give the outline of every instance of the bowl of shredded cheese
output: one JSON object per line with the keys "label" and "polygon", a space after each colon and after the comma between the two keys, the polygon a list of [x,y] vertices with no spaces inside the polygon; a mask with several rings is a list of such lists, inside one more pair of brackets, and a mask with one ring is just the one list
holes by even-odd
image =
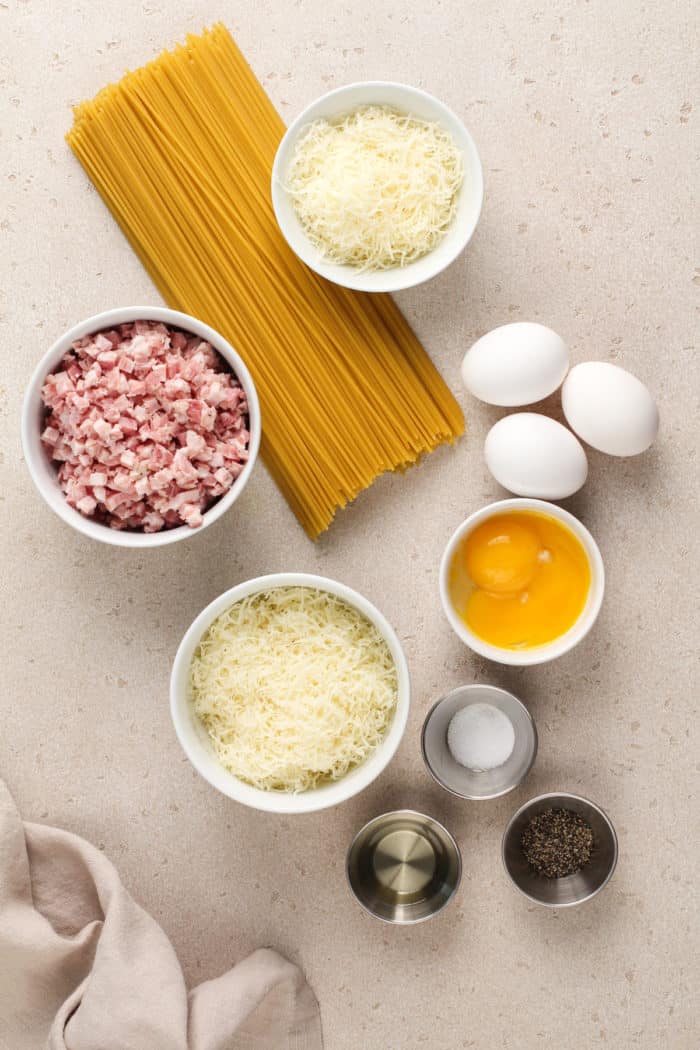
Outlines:
{"label": "bowl of shredded cheese", "polygon": [[332,282],[361,291],[391,292],[417,285],[437,275],[457,258],[472,237],[479,218],[483,197],[483,176],[479,156],[472,137],[457,116],[439,100],[417,88],[393,82],[367,82],[348,85],[329,92],[304,110],[288,129],[277,151],[272,173],[271,195],[277,222],[290,247],[312,269]]}
{"label": "bowl of shredded cheese", "polygon": [[409,670],[398,636],[385,618],[365,597],[332,579],[301,573],[285,573],[259,577],[229,589],[207,606],[188,629],[179,647],[172,670],[170,692],[172,721],[183,749],[197,771],[223,794],[250,807],[278,813],[305,813],[333,806],[359,793],[381,773],[396,752],[407,723],[410,698]]}

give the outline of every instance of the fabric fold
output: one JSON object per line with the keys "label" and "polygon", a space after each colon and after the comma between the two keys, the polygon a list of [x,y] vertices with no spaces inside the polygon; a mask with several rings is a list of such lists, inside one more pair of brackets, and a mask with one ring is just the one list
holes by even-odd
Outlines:
{"label": "fabric fold", "polygon": [[42,1045],[51,1050],[322,1050],[319,1005],[299,969],[270,949],[260,949],[225,974],[188,992],[173,946],[155,920],[129,896],[109,859],[91,844],[67,831],[31,823],[23,824],[6,786],[0,779],[0,1050],[35,1050]]}

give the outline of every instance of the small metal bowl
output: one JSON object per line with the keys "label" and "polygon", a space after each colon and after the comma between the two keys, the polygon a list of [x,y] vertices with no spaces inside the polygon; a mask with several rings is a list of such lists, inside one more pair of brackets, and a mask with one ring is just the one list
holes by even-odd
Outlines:
{"label": "small metal bowl", "polygon": [[388,923],[408,925],[427,920],[442,910],[457,890],[461,877],[461,856],[455,840],[441,824],[429,816],[410,810],[400,810],[380,815],[365,825],[354,838],[347,855],[346,870],[349,886],[361,906],[372,915]]}
{"label": "small metal bowl", "polygon": [[[533,719],[521,701],[509,692],[491,685],[476,684],[456,688],[436,703],[429,712],[424,722],[421,739],[422,752],[428,771],[443,788],[460,798],[472,800],[484,800],[497,798],[511,791],[523,781],[535,761],[538,743],[536,728]],[[515,740],[513,751],[504,764],[494,769],[480,772],[468,769],[454,759],[447,745],[447,728],[456,712],[474,703],[486,703],[498,708],[508,716],[514,728]]]}
{"label": "small metal bowl", "polygon": [[[502,843],[502,857],[505,868],[516,888],[533,902],[550,907],[567,907],[583,903],[598,894],[607,884],[613,875],[618,860],[618,843],[613,825],[603,810],[591,801],[576,795],[564,793],[551,793],[541,795],[524,804],[511,818],[504,832]],[[530,868],[521,850],[522,834],[527,824],[536,814],[551,808],[562,808],[574,811],[590,823],[594,838],[593,852],[589,863],[581,871],[563,878],[547,878],[536,873]]]}

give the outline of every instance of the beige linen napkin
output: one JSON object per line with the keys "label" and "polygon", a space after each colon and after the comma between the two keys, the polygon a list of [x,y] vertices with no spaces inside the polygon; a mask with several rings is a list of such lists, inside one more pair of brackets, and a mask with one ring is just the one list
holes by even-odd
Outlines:
{"label": "beige linen napkin", "polygon": [[161,928],[126,892],[113,865],[98,849],[71,833],[22,821],[4,782],[0,781],[0,1050],[139,1050],[322,1050],[322,1037],[317,1001],[298,968],[269,949],[259,949],[224,975],[187,992],[176,954]]}

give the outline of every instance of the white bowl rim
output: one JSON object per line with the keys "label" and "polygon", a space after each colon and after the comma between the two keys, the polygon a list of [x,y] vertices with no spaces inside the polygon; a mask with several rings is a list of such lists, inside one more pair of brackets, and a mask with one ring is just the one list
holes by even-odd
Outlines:
{"label": "white bowl rim", "polygon": [[[186,313],[159,306],[137,305],[109,309],[78,322],[62,334],[43,355],[33,371],[24,396],[21,419],[21,439],[25,461],[35,487],[50,508],[66,523],[84,535],[113,546],[144,549],[162,546],[200,534],[204,529],[222,516],[239,497],[246,486],[257,459],[261,438],[261,416],[259,400],[252,376],[239,354],[223,336],[210,326]],[[68,504],[56,480],[55,485],[46,484],[42,476],[44,463],[38,457],[46,455],[37,436],[36,413],[41,411],[41,389],[47,375],[53,372],[74,341],[95,332],[135,320],[153,320],[188,331],[211,343],[229,365],[246,392],[249,414],[249,456],[243,470],[230,489],[210,508],[204,512],[202,525],[195,529],[185,525],[151,534],[116,530],[86,517]]]}
{"label": "white bowl rim", "polygon": [[[302,572],[281,572],[251,578],[226,590],[206,606],[193,621],[180,642],[173,664],[170,680],[170,711],[175,731],[181,746],[196,771],[215,788],[231,799],[258,810],[282,814],[298,814],[318,811],[339,804],[364,790],[386,767],[394,756],[404,735],[409,715],[411,687],[407,660],[396,632],[384,615],[365,597],[345,584],[328,577]],[[186,683],[192,654],[205,629],[229,606],[248,595],[275,588],[303,586],[327,591],[338,596],[359,610],[380,632],[388,644],[396,666],[398,682],[396,710],[383,741],[366,760],[339,780],[299,794],[263,791],[245,783],[223,768],[212,753],[210,760],[202,761],[204,749],[193,741],[194,735],[190,727],[189,700]]]}
{"label": "white bowl rim", "polygon": [[[476,653],[494,662],[511,666],[533,666],[545,663],[564,655],[582,641],[595,623],[602,604],[605,587],[605,573],[603,561],[596,541],[583,523],[571,513],[550,502],[533,498],[518,497],[493,502],[472,513],[455,530],[447,543],[440,563],[439,578],[440,594],[444,612],[451,626],[459,638]],[[457,615],[450,601],[448,579],[450,565],[459,542],[479,524],[498,513],[519,511],[532,510],[551,516],[567,525],[582,544],[588,558],[591,571],[589,599],[580,616],[564,634],[546,644],[523,650],[508,650],[489,644],[471,631]]]}
{"label": "white bowl rim", "polygon": [[[454,262],[466,247],[476,230],[483,206],[484,192],[483,168],[474,139],[459,116],[440,99],[421,88],[401,82],[385,80],[354,81],[335,88],[318,97],[305,107],[288,127],[276,151],[271,174],[271,199],[277,223],[291,250],[312,270],[329,281],[354,290],[377,293],[398,291],[417,286],[435,277]],[[417,98],[435,110],[437,120],[440,116],[459,129],[463,142],[456,143],[467,160],[472,184],[470,193],[474,201],[473,219],[456,239],[453,248],[444,254],[439,263],[416,276],[415,266],[439,252],[444,240],[431,252],[407,266],[380,271],[361,271],[353,267],[324,263],[318,256],[317,249],[303,236],[298,243],[292,243],[282,206],[287,197],[282,184],[281,168],[302,128],[314,118],[314,111],[332,100],[356,93],[360,89],[382,91],[390,90]]]}

